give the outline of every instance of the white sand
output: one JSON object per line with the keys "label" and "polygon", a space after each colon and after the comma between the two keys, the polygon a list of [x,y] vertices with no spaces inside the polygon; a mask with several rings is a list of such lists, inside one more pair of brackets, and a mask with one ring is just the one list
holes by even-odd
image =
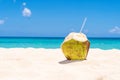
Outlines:
{"label": "white sand", "polygon": [[89,54],[87,58],[87,60],[81,61],[67,61],[60,49],[43,49],[25,48],[27,49],[21,48],[12,48],[10,49],[0,48],[0,80],[120,80],[120,50],[118,50],[114,49],[110,50],[90,49]]}

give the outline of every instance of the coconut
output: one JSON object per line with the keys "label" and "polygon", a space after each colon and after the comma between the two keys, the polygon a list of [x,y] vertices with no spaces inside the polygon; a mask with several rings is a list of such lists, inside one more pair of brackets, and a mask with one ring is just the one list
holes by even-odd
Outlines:
{"label": "coconut", "polygon": [[87,38],[85,34],[81,33],[80,33],[73,32],[69,34],[65,39],[61,46],[61,48],[65,56],[68,60],[85,60],[88,54],[90,43]]}

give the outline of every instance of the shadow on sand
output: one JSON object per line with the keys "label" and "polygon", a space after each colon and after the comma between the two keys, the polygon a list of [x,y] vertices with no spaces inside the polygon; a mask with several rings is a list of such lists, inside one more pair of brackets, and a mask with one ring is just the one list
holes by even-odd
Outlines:
{"label": "shadow on sand", "polygon": [[76,62],[86,61],[84,60],[62,60],[64,61],[60,61],[59,64],[66,64]]}

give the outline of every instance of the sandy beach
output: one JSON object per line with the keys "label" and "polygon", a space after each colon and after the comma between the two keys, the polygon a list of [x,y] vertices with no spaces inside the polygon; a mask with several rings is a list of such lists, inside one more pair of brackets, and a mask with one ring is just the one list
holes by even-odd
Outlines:
{"label": "sandy beach", "polygon": [[120,80],[120,50],[115,49],[109,50],[94,49],[90,49],[89,52],[87,59],[88,60],[80,61],[68,61],[64,56],[61,50],[59,49],[47,49],[37,48],[39,49],[31,48],[0,48],[0,80]]}

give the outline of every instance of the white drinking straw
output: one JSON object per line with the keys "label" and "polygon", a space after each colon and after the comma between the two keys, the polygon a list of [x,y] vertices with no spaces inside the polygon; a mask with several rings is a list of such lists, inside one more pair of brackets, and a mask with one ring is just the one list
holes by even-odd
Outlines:
{"label": "white drinking straw", "polygon": [[83,22],[82,26],[80,30],[80,34],[81,33],[85,25],[87,18],[86,16]]}

